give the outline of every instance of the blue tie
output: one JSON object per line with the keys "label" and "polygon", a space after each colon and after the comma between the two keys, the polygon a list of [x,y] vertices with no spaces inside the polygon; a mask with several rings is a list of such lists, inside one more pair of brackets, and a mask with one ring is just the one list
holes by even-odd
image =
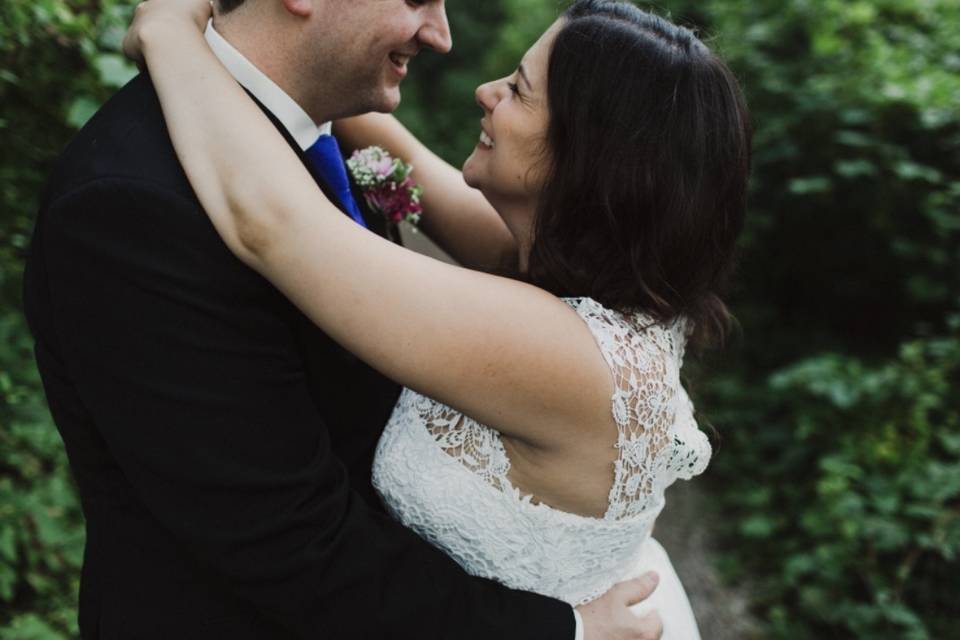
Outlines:
{"label": "blue tie", "polygon": [[345,166],[336,138],[331,135],[323,134],[317,140],[305,153],[318,176],[326,182],[340,200],[347,212],[357,223],[366,228],[367,226],[352,193]]}

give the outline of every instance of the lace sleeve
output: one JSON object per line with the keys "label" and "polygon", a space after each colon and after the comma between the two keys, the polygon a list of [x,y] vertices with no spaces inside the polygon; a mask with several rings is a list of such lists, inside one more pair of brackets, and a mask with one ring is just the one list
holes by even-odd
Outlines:
{"label": "lace sleeve", "polygon": [[613,380],[612,413],[618,428],[617,448],[619,452],[605,518],[609,520],[620,520],[643,514],[662,505],[664,490],[678,477],[691,477],[703,471],[709,459],[709,443],[693,421],[692,406],[681,384],[679,375],[683,357],[686,324],[682,319],[666,327],[641,314],[628,316],[606,308],[589,298],[567,300],[588,325],[612,373]]}

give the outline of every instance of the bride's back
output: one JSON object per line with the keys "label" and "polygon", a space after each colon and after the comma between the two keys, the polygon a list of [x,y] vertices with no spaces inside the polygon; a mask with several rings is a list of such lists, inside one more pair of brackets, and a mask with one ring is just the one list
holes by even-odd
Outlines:
{"label": "bride's back", "polygon": [[710,444],[693,420],[691,405],[679,381],[686,330],[683,320],[665,327],[640,314],[629,316],[608,309],[588,298],[566,300],[588,326],[610,371],[613,382],[609,413],[615,427],[604,442],[600,430],[589,428],[597,451],[613,452],[610,462],[585,465],[569,463],[567,477],[563,475],[564,460],[550,457],[545,470],[511,456],[499,433],[442,404],[408,390],[403,393],[379,445],[374,466],[374,484],[393,515],[445,551],[473,574],[494,578],[510,586],[551,595],[575,603],[589,601],[637,568],[654,522],[663,505],[664,489],[679,477],[688,478],[703,471],[710,458]]}

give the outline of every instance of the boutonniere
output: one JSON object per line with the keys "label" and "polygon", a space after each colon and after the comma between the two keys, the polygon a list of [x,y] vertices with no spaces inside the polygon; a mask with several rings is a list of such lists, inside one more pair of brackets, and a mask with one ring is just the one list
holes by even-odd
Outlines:
{"label": "boutonniere", "polygon": [[372,146],[355,152],[346,162],[354,180],[369,207],[385,217],[388,222],[394,224],[405,221],[416,227],[422,215],[422,207],[420,203],[422,187],[411,180],[412,166],[398,158],[393,158],[384,148]]}

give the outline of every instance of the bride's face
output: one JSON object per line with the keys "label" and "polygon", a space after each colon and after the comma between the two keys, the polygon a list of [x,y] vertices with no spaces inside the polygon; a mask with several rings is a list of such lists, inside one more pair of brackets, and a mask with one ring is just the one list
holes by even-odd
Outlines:
{"label": "bride's face", "polygon": [[[542,185],[545,179],[549,158],[543,147],[549,116],[547,97],[548,62],[552,44],[560,25],[559,20],[527,51],[517,69],[510,76],[484,84],[476,89],[476,100],[484,112],[477,146],[464,164],[463,175],[467,184],[480,190],[503,214],[508,210],[528,210],[532,215]],[[507,220],[508,225],[515,221]]]}

